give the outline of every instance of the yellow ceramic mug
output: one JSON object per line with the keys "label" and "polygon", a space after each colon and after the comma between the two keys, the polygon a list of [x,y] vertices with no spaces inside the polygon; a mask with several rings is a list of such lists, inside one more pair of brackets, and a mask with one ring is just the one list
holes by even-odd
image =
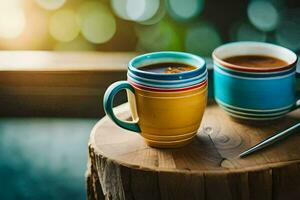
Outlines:
{"label": "yellow ceramic mug", "polygon": [[[197,132],[201,122],[206,105],[207,99],[207,73],[206,68],[201,75],[198,73],[194,76],[181,77],[181,80],[168,80],[171,84],[182,82],[189,82],[189,80],[196,80],[197,84],[179,88],[156,88],[139,84],[138,84],[131,78],[127,81],[119,81],[111,85],[107,90],[104,96],[104,108],[108,116],[118,125],[123,128],[136,132],[138,132],[144,137],[145,141],[149,146],[163,148],[169,148],[180,147],[190,142]],[[131,110],[133,121],[131,122],[122,121],[115,116],[112,109],[112,104],[114,95],[123,89],[126,89]],[[197,69],[205,67],[205,62],[202,66],[199,65]],[[150,80],[149,76],[146,80]],[[155,83],[159,83],[158,79]]]}

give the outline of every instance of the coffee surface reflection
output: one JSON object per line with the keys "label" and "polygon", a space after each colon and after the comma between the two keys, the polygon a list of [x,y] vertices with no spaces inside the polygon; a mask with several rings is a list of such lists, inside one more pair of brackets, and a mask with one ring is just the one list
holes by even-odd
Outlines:
{"label": "coffee surface reflection", "polygon": [[143,71],[156,73],[169,74],[181,73],[187,71],[191,71],[195,69],[196,69],[196,67],[189,65],[181,63],[177,63],[173,62],[175,63],[162,63],[152,64],[140,67],[138,69]]}
{"label": "coffee surface reflection", "polygon": [[286,66],[288,63],[284,61],[277,58],[272,57],[268,56],[256,55],[245,55],[241,56],[236,56],[225,58],[224,61],[229,63],[243,67],[248,67],[259,68],[263,67],[264,68],[274,68]]}

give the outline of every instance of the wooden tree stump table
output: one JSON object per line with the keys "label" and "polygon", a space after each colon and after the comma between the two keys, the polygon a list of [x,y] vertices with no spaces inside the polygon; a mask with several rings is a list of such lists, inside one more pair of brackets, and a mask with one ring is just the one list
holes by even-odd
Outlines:
{"label": "wooden tree stump table", "polygon": [[[156,149],[147,146],[140,135],[117,127],[109,118],[105,117],[96,124],[90,136],[89,149],[89,161],[87,173],[87,191],[88,199],[107,199],[154,200],[158,199],[211,200],[241,199],[266,200],[287,200],[300,199],[300,136],[296,133],[280,143],[242,159],[238,157],[239,153],[279,130],[283,129],[300,120],[300,110],[296,111],[277,121],[251,124],[239,121],[235,121],[227,115],[215,103],[210,103],[207,108],[198,134],[190,144],[182,148],[174,149]],[[121,118],[128,118],[130,114],[126,106],[122,105],[115,110]]]}

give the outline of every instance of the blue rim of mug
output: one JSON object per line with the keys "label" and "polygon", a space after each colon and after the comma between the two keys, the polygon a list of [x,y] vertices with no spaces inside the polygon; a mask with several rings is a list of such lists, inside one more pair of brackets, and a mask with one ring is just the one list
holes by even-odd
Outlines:
{"label": "blue rim of mug", "polygon": [[148,83],[144,81],[140,81],[131,77],[132,76],[127,75],[127,78],[133,82],[142,85],[157,88],[182,88],[187,87],[198,84],[207,80],[208,76],[206,73],[205,75],[198,79],[191,81],[189,81],[184,83],[166,84],[167,85],[156,83]]}
{"label": "blue rim of mug", "polygon": [[287,75],[293,73],[295,73],[296,67],[296,65],[286,70],[279,71],[275,72],[257,72],[259,73],[251,72],[245,72],[233,70],[225,67],[216,62],[214,62],[214,68],[218,68],[221,70],[230,74],[245,77],[261,78],[266,77],[266,78],[273,77],[277,77]]}
{"label": "blue rim of mug", "polygon": [[[200,75],[206,71],[206,64],[204,59],[200,57],[193,54],[181,52],[171,51],[162,51],[160,52],[156,52],[144,54],[136,57],[131,60],[128,65],[128,70],[132,72],[134,74],[140,77],[149,78],[147,79],[164,80],[177,80],[188,79]],[[166,59],[166,60],[170,59],[173,61],[163,61],[166,62],[175,62],[182,63],[196,67],[197,68],[193,70],[180,73],[169,74],[157,73],[139,70],[138,68],[141,67],[151,64],[150,60],[157,60],[160,59]],[[188,61],[190,60],[194,60],[193,61],[198,63],[196,64],[190,64],[192,63]],[[142,63],[146,61],[144,60],[148,60],[148,63],[144,64]]]}
{"label": "blue rim of mug", "polygon": [[202,74],[199,76],[193,78],[181,80],[182,81],[163,81],[148,79],[138,77],[128,71],[127,76],[129,78],[133,81],[141,84],[146,85],[158,87],[182,87],[192,85],[196,83],[198,83],[206,79],[207,79],[208,73],[206,72]]}
{"label": "blue rim of mug", "polygon": [[199,75],[188,79],[178,80],[158,80],[150,79],[142,77],[140,77],[134,74],[130,71],[127,71],[127,76],[129,76],[133,78],[134,79],[140,80],[141,81],[157,83],[166,84],[174,84],[185,83],[191,81],[197,80],[200,79],[208,74],[208,70],[205,71],[205,72]]}
{"label": "blue rim of mug", "polygon": [[246,108],[234,106],[226,103],[217,98],[215,98],[216,102],[224,107],[241,112],[248,113],[254,113],[261,114],[274,113],[281,112],[289,110],[290,111],[294,105],[295,104],[290,104],[290,105],[279,108],[269,109],[258,109]]}
{"label": "blue rim of mug", "polygon": [[[221,65],[226,68],[236,71],[240,72],[253,73],[269,73],[283,71],[291,68],[295,66],[297,62],[298,58],[298,57],[294,52],[287,48],[277,45],[270,43],[265,42],[247,41],[240,41],[238,42],[233,42],[225,44],[222,45],[215,49],[212,54],[213,60]],[[287,52],[295,57],[293,61],[293,62],[290,63],[280,68],[268,69],[270,68],[257,68],[241,66],[230,63],[227,62],[215,55],[217,50],[219,50],[221,48],[228,46],[233,46],[239,44],[244,44],[254,44],[263,45],[271,47],[279,48]]]}

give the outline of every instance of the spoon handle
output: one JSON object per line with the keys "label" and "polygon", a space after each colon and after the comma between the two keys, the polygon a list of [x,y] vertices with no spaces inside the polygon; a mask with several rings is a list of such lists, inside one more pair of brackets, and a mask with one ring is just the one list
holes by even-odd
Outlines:
{"label": "spoon handle", "polygon": [[293,133],[295,132],[291,132],[299,127],[300,127],[300,122],[296,124],[295,124],[288,128],[267,138],[250,148],[246,150],[240,154],[239,155],[240,158],[245,157],[255,152],[271,145],[279,141],[292,134]]}

